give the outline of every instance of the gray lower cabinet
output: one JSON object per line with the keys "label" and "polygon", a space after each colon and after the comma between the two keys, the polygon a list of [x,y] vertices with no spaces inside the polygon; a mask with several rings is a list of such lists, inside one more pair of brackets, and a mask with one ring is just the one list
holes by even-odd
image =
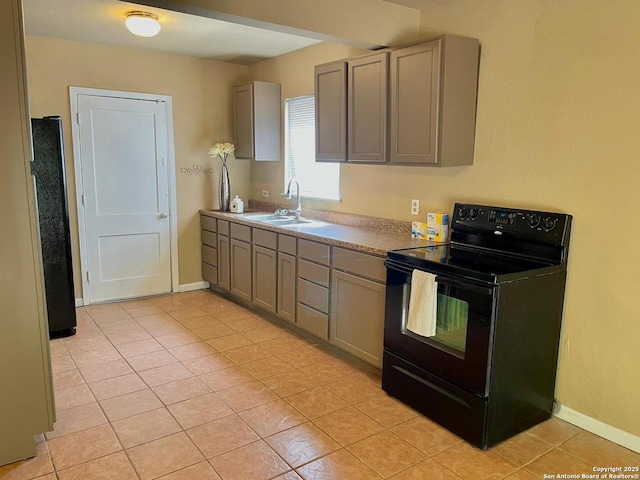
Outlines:
{"label": "gray lower cabinet", "polygon": [[386,270],[384,266],[384,258],[338,247],[332,247],[331,295],[331,343],[368,363],[381,369],[382,363],[383,339],[386,292]]}
{"label": "gray lower cabinet", "polygon": [[212,285],[217,285],[218,281],[218,268],[217,233],[216,235],[217,228],[216,219],[214,218],[201,215],[201,240],[202,278],[207,281]]}
{"label": "gray lower cabinet", "polygon": [[298,272],[297,289],[298,305],[296,311],[297,317],[296,322],[298,326],[325,340],[329,340],[329,291],[328,286],[329,266],[331,258],[330,249],[328,245],[313,241],[300,239],[298,243]]}
{"label": "gray lower cabinet", "polygon": [[277,315],[281,318],[295,324],[296,318],[296,258],[292,255],[287,254],[282,252],[278,252],[277,257]]}
{"label": "gray lower cabinet", "polygon": [[253,244],[253,273],[252,277],[253,297],[252,302],[256,305],[272,313],[277,313],[277,275],[278,271],[277,260],[277,252],[273,250]]}
{"label": "gray lower cabinet", "polygon": [[218,261],[218,280],[217,285],[224,290],[230,291],[231,286],[230,249],[230,238],[224,235],[218,234],[217,241],[218,249],[217,247]]}
{"label": "gray lower cabinet", "polygon": [[379,368],[382,368],[383,335],[384,323],[385,295],[386,290],[385,285],[341,271],[333,270],[331,281],[331,342],[340,348],[365,361]]}
{"label": "gray lower cabinet", "polygon": [[382,361],[386,271],[382,257],[282,234],[219,219],[217,223],[205,219],[201,221],[203,278],[240,299],[251,302],[262,310],[272,313],[366,362],[381,369]]}
{"label": "gray lower cabinet", "polygon": [[230,272],[230,289],[231,293],[247,301],[251,301],[252,297],[252,274],[251,262],[252,253],[251,244],[245,242],[231,237],[230,244],[230,263],[231,267]]}

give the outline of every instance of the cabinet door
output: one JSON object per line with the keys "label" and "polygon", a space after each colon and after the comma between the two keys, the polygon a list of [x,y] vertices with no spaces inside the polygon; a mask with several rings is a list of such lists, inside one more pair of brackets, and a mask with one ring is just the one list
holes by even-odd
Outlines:
{"label": "cabinet door", "polygon": [[230,246],[231,274],[231,293],[250,302],[251,300],[251,279],[252,275],[251,262],[251,245],[245,242],[235,239],[230,239]]}
{"label": "cabinet door", "polygon": [[217,250],[218,256],[218,286],[223,289],[229,291],[230,289],[230,241],[229,237],[222,235],[218,235],[218,246]]}
{"label": "cabinet door", "polygon": [[281,94],[281,88],[280,84],[265,82],[253,82],[253,123],[254,147],[253,158],[257,161],[280,161],[281,157],[281,140],[282,136],[281,125],[281,107],[282,103]]}
{"label": "cabinet door", "polygon": [[388,88],[389,52],[384,52],[348,61],[348,161],[377,162],[386,162],[388,157],[387,147],[388,127]]}
{"label": "cabinet door", "polygon": [[253,245],[253,274],[252,279],[253,303],[258,306],[272,313],[276,313],[277,271],[277,255],[275,251],[257,245]]}
{"label": "cabinet door", "polygon": [[234,138],[235,150],[234,154],[236,158],[254,158],[254,133],[253,88],[252,84],[233,87],[234,132],[235,140]]}
{"label": "cabinet door", "polygon": [[282,318],[290,322],[295,323],[296,317],[296,260],[294,256],[279,252],[278,257],[277,290],[277,315]]}
{"label": "cabinet door", "polygon": [[347,130],[346,126],[347,108],[346,104],[347,72],[346,65],[344,61],[316,66],[314,70],[315,78],[316,139],[316,161],[322,161],[345,162],[347,157]]}
{"label": "cabinet door", "polygon": [[390,136],[391,150],[390,159],[392,163],[419,164],[438,164],[438,134],[440,86],[441,51],[441,39],[391,52],[390,79],[391,131]]}
{"label": "cabinet door", "polygon": [[385,285],[370,281],[362,278],[338,271],[332,271],[331,321],[331,342],[340,348],[369,363],[379,368],[382,366],[383,336],[385,301]]}

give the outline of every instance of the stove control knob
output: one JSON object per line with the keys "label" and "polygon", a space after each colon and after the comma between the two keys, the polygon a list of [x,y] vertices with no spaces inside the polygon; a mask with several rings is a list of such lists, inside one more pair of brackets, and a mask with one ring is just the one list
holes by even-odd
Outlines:
{"label": "stove control knob", "polygon": [[546,218],[545,218],[542,225],[544,230],[548,232],[554,228],[556,223],[556,220],[548,217]]}
{"label": "stove control knob", "polygon": [[461,219],[465,219],[467,216],[469,212],[467,208],[466,207],[462,207],[458,209],[458,214],[460,218]]}
{"label": "stove control knob", "polygon": [[478,209],[474,208],[471,208],[469,212],[469,215],[472,220],[473,220],[477,218],[479,214]]}
{"label": "stove control knob", "polygon": [[533,228],[537,227],[540,223],[541,219],[539,215],[534,213],[528,215],[528,223],[531,228]]}

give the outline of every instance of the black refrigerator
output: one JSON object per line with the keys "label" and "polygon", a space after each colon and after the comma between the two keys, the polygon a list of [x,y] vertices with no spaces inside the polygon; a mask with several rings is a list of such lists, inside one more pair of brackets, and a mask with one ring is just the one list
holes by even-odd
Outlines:
{"label": "black refrigerator", "polygon": [[68,209],[61,117],[53,116],[39,119],[31,119],[34,157],[32,165],[32,172],[35,177],[37,203],[44,272],[46,299],[50,336],[55,337],[75,335],[76,321],[75,304]]}

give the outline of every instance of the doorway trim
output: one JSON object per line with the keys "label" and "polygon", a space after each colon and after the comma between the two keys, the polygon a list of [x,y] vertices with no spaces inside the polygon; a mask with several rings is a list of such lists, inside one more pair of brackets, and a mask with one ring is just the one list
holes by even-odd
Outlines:
{"label": "doorway trim", "polygon": [[169,198],[170,261],[171,267],[171,291],[176,292],[180,291],[179,283],[177,223],[177,208],[175,162],[172,101],[172,97],[168,95],[163,95],[69,86],[74,166],[78,230],[80,253],[80,263],[82,286],[82,305],[90,305],[89,288],[87,280],[88,263],[86,234],[83,199],[82,164],[80,150],[78,103],[78,96],[83,95],[140,100],[147,101],[164,102],[166,106],[167,124],[167,163]]}

